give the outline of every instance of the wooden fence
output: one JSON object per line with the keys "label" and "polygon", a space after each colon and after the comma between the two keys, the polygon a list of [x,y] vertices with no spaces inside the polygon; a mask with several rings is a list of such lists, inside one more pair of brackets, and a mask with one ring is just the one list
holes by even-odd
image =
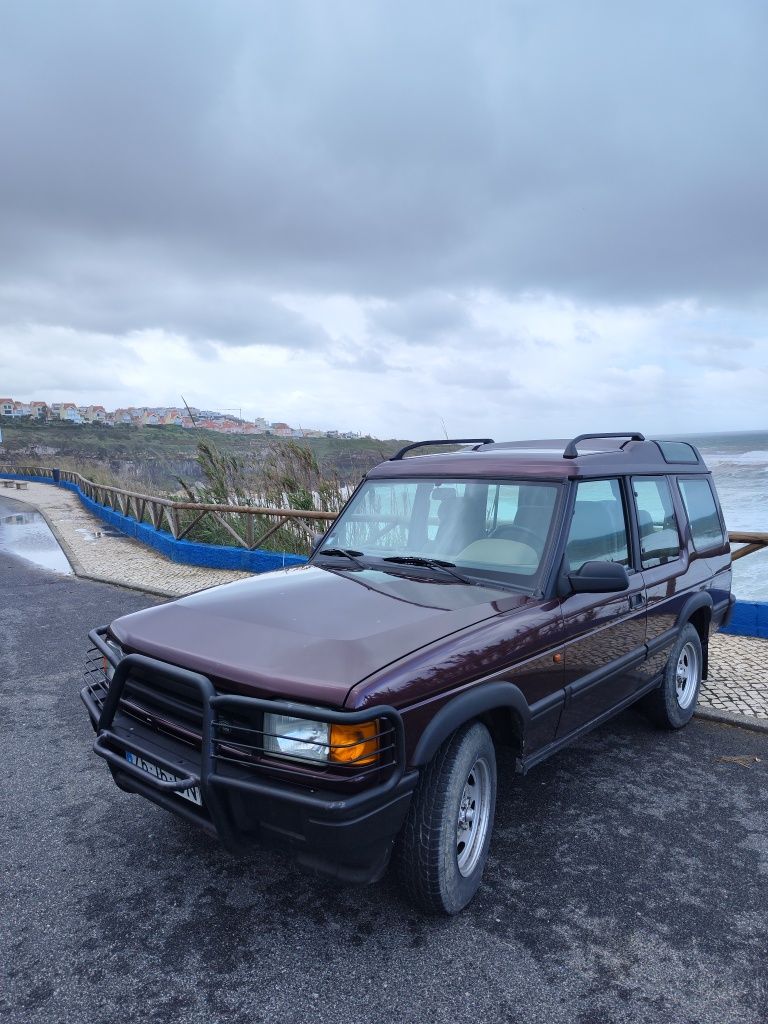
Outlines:
{"label": "wooden fence", "polygon": [[737,531],[729,531],[728,537],[731,544],[743,544],[744,546],[736,549],[732,553],[733,561],[745,556],[768,548],[768,533]]}
{"label": "wooden fence", "polygon": [[[191,539],[193,534],[199,535],[206,520],[215,524],[237,545],[249,550],[260,548],[287,524],[294,524],[296,539],[303,539],[308,550],[313,534],[319,526],[322,530],[337,517],[337,513],[312,510],[282,509],[257,506],[210,504],[169,499],[93,482],[74,471],[56,470],[59,480],[77,485],[83,494],[99,505],[146,523],[159,530],[166,527],[176,540]],[[54,469],[29,466],[0,467],[0,473],[39,477],[55,482]]]}
{"label": "wooden fence", "polygon": [[[338,514],[312,510],[282,509],[254,506],[207,504],[174,500],[95,483],[75,472],[62,470],[57,472],[60,480],[78,485],[85,495],[96,503],[159,529],[165,524],[174,538],[179,540],[191,537],[207,519],[218,525],[235,544],[249,550],[259,548],[289,523],[296,524],[309,547],[315,524],[328,524],[336,518]],[[734,560],[768,548],[768,533],[757,532],[731,531],[728,535],[730,543],[745,545],[733,551]],[[54,470],[50,468],[15,466],[0,468],[0,473],[40,477],[54,481]]]}

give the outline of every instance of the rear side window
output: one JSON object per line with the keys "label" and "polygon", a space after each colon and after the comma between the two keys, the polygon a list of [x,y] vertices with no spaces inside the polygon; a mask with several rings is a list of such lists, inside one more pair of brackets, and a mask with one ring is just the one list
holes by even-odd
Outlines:
{"label": "rear side window", "polygon": [[694,547],[697,551],[722,545],[724,538],[722,527],[709,481],[705,478],[685,478],[678,481],[685,508],[690,524]]}
{"label": "rear side window", "polygon": [[633,478],[632,484],[637,512],[642,562],[643,569],[663,564],[679,556],[680,552],[679,533],[669,483],[665,477],[649,477],[647,478]]}
{"label": "rear side window", "polygon": [[578,485],[573,516],[566,551],[566,560],[571,571],[578,570],[586,561],[597,560],[614,561],[627,566],[629,559],[626,523],[620,486],[617,480],[584,481]]}

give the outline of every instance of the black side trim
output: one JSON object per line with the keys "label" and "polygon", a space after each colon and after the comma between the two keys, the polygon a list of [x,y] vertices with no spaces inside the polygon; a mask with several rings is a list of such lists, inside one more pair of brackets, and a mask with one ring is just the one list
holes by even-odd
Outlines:
{"label": "black side trim", "polygon": [[676,640],[680,631],[680,626],[677,625],[666,630],[659,634],[646,644],[649,657],[661,650],[672,645]]}
{"label": "black side trim", "polygon": [[521,759],[519,771],[525,775],[529,770],[600,725],[622,712],[646,694],[656,688],[662,681],[663,673],[660,673],[647,684],[610,709],[591,721],[585,723],[575,730]]}
{"label": "black side trim", "polygon": [[430,760],[441,744],[461,725],[485,712],[505,707],[512,709],[520,716],[524,729],[529,722],[531,710],[521,690],[511,682],[499,681],[485,684],[467,691],[453,699],[438,712],[427,725],[418,742],[411,762],[415,767],[425,764]]}
{"label": "black side trim", "polygon": [[728,599],[713,606],[712,613],[713,620],[719,620],[718,628],[724,628],[729,625],[733,612],[736,601],[736,599],[733,595],[729,595]]}
{"label": "black side trim", "polygon": [[713,605],[713,601],[710,593],[706,591],[700,591],[690,596],[686,602],[680,612],[677,620],[678,628],[688,622],[694,612],[705,607],[712,611]]}
{"label": "black side trim", "polygon": [[565,689],[566,695],[569,700],[574,696],[579,695],[595,686],[603,683],[616,674],[622,673],[642,663],[646,658],[646,645],[641,646],[614,660],[599,669],[593,671],[566,685]]}
{"label": "black side trim", "polygon": [[565,690],[561,689],[555,691],[530,705],[530,718],[532,722],[546,714],[554,707],[564,702],[565,698]]}
{"label": "black side trim", "polygon": [[[677,623],[678,629],[687,623],[695,612],[706,607],[710,613],[709,623],[711,623],[713,615],[713,601],[711,595],[708,591],[700,591],[689,598],[686,602],[678,617]],[[703,659],[702,677],[705,681],[708,677],[708,663],[709,655],[708,638],[709,628],[701,639]]]}

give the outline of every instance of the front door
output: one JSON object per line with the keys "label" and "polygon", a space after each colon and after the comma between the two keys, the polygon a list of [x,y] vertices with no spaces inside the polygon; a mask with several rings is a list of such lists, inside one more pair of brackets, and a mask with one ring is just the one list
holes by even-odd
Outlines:
{"label": "front door", "polygon": [[645,655],[646,623],[645,587],[642,573],[633,566],[626,495],[621,480],[606,479],[579,482],[565,554],[565,567],[568,572],[577,571],[586,561],[603,560],[618,562],[627,568],[630,582],[629,590],[613,594],[571,594],[562,599],[561,607],[564,627],[566,700],[557,735],[566,736],[613,708],[636,691],[642,680],[642,665]]}

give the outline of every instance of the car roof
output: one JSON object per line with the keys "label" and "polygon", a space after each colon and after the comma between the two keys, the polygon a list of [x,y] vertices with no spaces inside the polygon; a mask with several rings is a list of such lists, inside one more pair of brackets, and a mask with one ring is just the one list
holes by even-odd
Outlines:
{"label": "car roof", "polygon": [[[468,478],[531,478],[556,481],[575,478],[597,478],[620,475],[703,474],[709,471],[695,446],[688,442],[656,440],[605,441],[598,435],[581,435],[572,441],[560,440],[542,440],[503,442],[485,442],[467,445],[456,451],[405,456],[408,446],[389,460],[378,465],[367,474],[369,478],[419,477]],[[456,444],[450,441],[416,443],[430,446]],[[625,438],[633,436],[627,433],[616,437]],[[590,443],[577,444],[584,439]]]}

